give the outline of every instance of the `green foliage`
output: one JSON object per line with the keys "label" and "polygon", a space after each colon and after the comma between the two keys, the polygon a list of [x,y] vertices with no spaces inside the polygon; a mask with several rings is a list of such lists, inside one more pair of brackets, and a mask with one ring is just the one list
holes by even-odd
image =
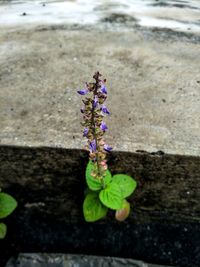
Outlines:
{"label": "green foliage", "polygon": [[122,197],[125,198],[129,196],[133,193],[136,188],[137,184],[135,180],[131,177],[127,175],[123,174],[116,174],[118,175],[114,175],[112,179],[114,183],[116,183],[120,189],[122,194]]}
{"label": "green foliage", "polygon": [[0,219],[4,218],[11,214],[17,206],[17,203],[15,199],[11,196],[5,193],[0,193]]}
{"label": "green foliage", "polygon": [[107,212],[108,209],[100,202],[99,198],[97,193],[93,192],[92,193],[88,193],[85,198],[83,205],[83,209],[84,217],[87,222],[93,222],[102,218],[106,216]]}
{"label": "green foliage", "polygon": [[88,186],[91,190],[96,191],[100,190],[102,188],[101,181],[97,179],[94,178],[91,174],[94,170],[94,163],[93,165],[92,161],[89,161],[87,166],[86,169],[86,181]]}
{"label": "green foliage", "polygon": [[1,239],[5,238],[7,230],[7,227],[4,223],[0,223],[0,239]]}
{"label": "green foliage", "polygon": [[92,222],[96,221],[105,217],[109,208],[116,211],[115,213],[115,217],[118,221],[122,221],[126,219],[129,215],[130,211],[130,204],[125,198],[131,195],[135,191],[137,184],[135,180],[131,177],[127,175],[123,174],[119,174],[112,176],[108,169],[106,172],[106,176],[99,180],[91,175],[92,172],[95,172],[95,166],[93,162],[89,160],[86,170],[86,181],[89,188],[85,190],[85,199],[83,205],[83,209],[84,217],[87,222]]}
{"label": "green foliage", "polygon": [[111,182],[106,188],[100,191],[99,196],[100,199],[103,204],[109,208],[114,210],[121,209],[123,204],[123,199],[122,195],[121,190],[117,184],[112,182]]}
{"label": "green foliage", "polygon": [[[101,179],[94,178],[91,174],[93,172],[95,172],[95,166],[93,162],[91,161],[89,161],[87,166],[86,169],[86,181],[89,188],[94,191],[98,191],[98,190],[102,189],[103,185]],[[110,182],[112,177],[108,169],[106,172],[106,176],[103,178],[104,184],[105,185],[106,185]]]}
{"label": "green foliage", "polygon": [[[17,206],[17,202],[16,201],[13,197],[8,194],[4,193],[0,193],[0,219],[4,218],[11,214]],[[7,227],[4,223],[0,223],[0,239],[3,239],[5,237],[7,229]]]}

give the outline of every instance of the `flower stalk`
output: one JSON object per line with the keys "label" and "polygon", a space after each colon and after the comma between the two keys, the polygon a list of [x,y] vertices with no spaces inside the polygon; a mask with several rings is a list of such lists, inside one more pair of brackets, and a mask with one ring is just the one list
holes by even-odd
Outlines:
{"label": "flower stalk", "polygon": [[107,166],[106,156],[107,152],[111,151],[113,149],[104,142],[103,136],[108,129],[107,124],[103,121],[105,116],[110,114],[110,113],[104,103],[105,103],[107,96],[107,89],[105,85],[106,80],[101,78],[103,76],[98,72],[96,72],[93,77],[96,82],[86,83],[84,89],[77,91],[81,95],[89,95],[84,99],[82,100],[84,107],[80,110],[83,115],[83,121],[82,125],[85,127],[83,131],[83,136],[87,138],[88,142],[87,147],[90,153],[90,159],[94,164],[95,168],[91,175],[102,182],[104,184],[103,180],[106,174]]}
{"label": "flower stalk", "polygon": [[89,161],[87,165],[85,174],[86,176],[86,181],[89,191],[85,194],[85,198],[83,204],[83,211],[84,217],[87,222],[93,222],[105,217],[108,211],[108,209],[115,210],[115,218],[119,221],[123,221],[129,216],[130,210],[130,205],[126,198],[130,196],[134,191],[137,185],[136,181],[130,176],[122,174],[112,175],[107,166],[106,154],[113,149],[104,141],[103,137],[108,128],[104,120],[105,116],[110,115],[110,113],[105,104],[107,97],[107,89],[105,85],[106,80],[101,78],[102,76],[98,71],[93,75],[94,82],[88,83],[85,84],[85,88],[78,91],[79,95],[87,95],[82,101],[84,105],[80,110],[83,115],[83,122],[81,123],[84,127],[83,136],[87,138],[87,145],[86,147],[89,152]]}

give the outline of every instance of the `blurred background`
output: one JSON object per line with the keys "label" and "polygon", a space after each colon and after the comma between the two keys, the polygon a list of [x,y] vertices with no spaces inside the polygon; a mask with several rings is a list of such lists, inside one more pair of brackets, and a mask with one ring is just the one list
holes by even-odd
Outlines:
{"label": "blurred background", "polygon": [[[95,24],[105,22],[126,22],[130,27],[131,22],[141,26],[167,28],[182,31],[199,31],[200,21],[200,4],[198,0],[179,0],[175,1],[169,0],[113,0],[71,0],[67,1],[55,0],[44,1],[32,0],[1,0],[0,13],[0,24],[3,25],[25,24],[58,23],[74,23],[83,25],[88,24]],[[25,18],[22,16],[28,16]]]}

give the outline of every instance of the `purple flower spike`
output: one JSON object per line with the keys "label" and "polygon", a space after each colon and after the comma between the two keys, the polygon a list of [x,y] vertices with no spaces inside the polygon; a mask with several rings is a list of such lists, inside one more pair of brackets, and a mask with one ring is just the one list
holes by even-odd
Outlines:
{"label": "purple flower spike", "polygon": [[100,126],[100,127],[102,131],[106,131],[108,128],[105,122],[102,122]]}
{"label": "purple flower spike", "polygon": [[105,85],[102,85],[101,88],[101,92],[105,94],[107,94],[107,89]]}
{"label": "purple flower spike", "polygon": [[83,89],[76,92],[79,93],[81,95],[85,95],[89,92],[88,89]]}
{"label": "purple flower spike", "polygon": [[83,132],[83,136],[86,137],[89,131],[88,127],[87,129],[86,127]]}
{"label": "purple flower spike", "polygon": [[96,95],[93,102],[93,106],[95,109],[98,105],[98,97]]}
{"label": "purple flower spike", "polygon": [[96,141],[94,140],[89,143],[89,147],[91,152],[96,152]]}
{"label": "purple flower spike", "polygon": [[112,149],[112,147],[111,147],[106,144],[104,146],[104,150],[108,152],[110,152]]}
{"label": "purple flower spike", "polygon": [[110,113],[104,104],[103,106],[102,104],[102,112],[109,115]]}

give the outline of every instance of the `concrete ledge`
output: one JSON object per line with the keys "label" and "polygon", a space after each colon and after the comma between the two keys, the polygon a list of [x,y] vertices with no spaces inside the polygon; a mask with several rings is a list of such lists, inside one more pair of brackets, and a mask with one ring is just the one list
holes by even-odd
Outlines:
{"label": "concrete ledge", "polygon": [[[85,146],[82,136],[82,129],[80,125],[81,117],[79,110],[82,105],[81,98],[76,91],[83,86],[85,81],[90,81],[93,74],[97,69],[107,78],[108,96],[107,105],[112,115],[107,121],[109,129],[106,140],[115,150],[134,152],[138,149],[153,152],[161,149],[164,153],[200,156],[199,144],[200,140],[199,130],[200,98],[199,61],[200,48],[199,43],[191,43],[187,40],[178,37],[171,39],[170,34],[163,36],[164,32],[156,29],[153,35],[135,28],[127,31],[108,31],[89,28],[80,30],[58,27],[48,27],[44,30],[35,28],[31,29],[2,30],[0,40],[0,61],[1,65],[0,74],[0,144],[5,145],[32,146],[50,146],[79,149]],[[162,36],[161,40],[155,37]]]}

